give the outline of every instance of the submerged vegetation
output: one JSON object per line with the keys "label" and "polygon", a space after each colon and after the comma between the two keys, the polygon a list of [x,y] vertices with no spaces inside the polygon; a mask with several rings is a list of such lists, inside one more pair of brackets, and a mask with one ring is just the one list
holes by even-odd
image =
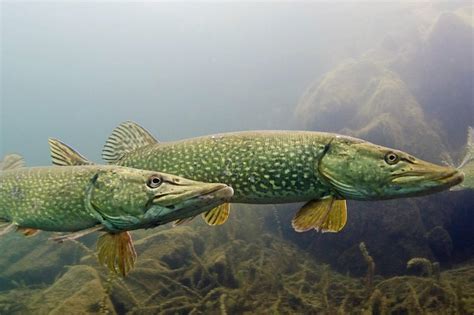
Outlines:
{"label": "submerged vegetation", "polygon": [[[138,256],[136,268],[125,278],[110,273],[96,261],[95,235],[59,244],[47,240],[53,234],[43,232],[27,238],[17,232],[2,236],[0,244],[0,314],[261,314],[474,314],[474,219],[472,209],[474,193],[465,191],[445,192],[429,197],[367,203],[350,202],[346,227],[339,233],[295,233],[290,223],[298,205],[233,205],[229,221],[222,226],[209,227],[198,218],[189,224],[176,227],[162,226],[152,230],[132,232]],[[473,35],[472,10],[470,6],[449,12],[449,8],[424,10],[413,12],[407,27],[399,33],[388,32],[385,39],[366,52],[341,62],[308,89],[295,110],[299,129],[338,132],[408,151],[434,162],[444,160],[454,166],[465,156],[466,130],[472,123],[472,49]],[[465,160],[466,187],[474,187],[474,160]],[[266,91],[274,98],[283,103],[277,88]],[[241,101],[239,91],[231,88],[232,96]],[[142,114],[151,116],[154,112],[144,109]],[[209,93],[220,106],[222,100]],[[132,87],[126,91],[135,98]],[[191,86],[184,80],[183,90]],[[234,121],[245,120],[236,116]]]}
{"label": "submerged vegetation", "polygon": [[[278,232],[261,234],[262,214],[273,217],[274,207],[239,206],[225,226],[210,228],[199,222],[194,222],[189,226],[134,233],[139,260],[136,269],[125,278],[107,274],[105,268],[97,265],[92,244],[73,243],[60,245],[46,242],[40,246],[53,256],[64,250],[63,245],[69,247],[70,253],[77,252],[73,266],[63,268],[61,259],[56,261],[57,269],[49,268],[52,272],[30,283],[12,283],[8,290],[0,291],[0,313],[21,314],[26,312],[60,314],[72,309],[82,312],[101,314],[196,314],[209,313],[220,314],[273,312],[278,313],[377,314],[433,312],[456,313],[470,313],[474,311],[474,266],[469,265],[442,272],[438,278],[434,276],[401,276],[384,278],[377,275],[375,264],[364,244],[360,244],[359,256],[365,256],[368,267],[367,275],[360,277],[342,275],[278,236]],[[37,264],[25,263],[19,258],[16,263],[18,279],[27,279],[19,270],[44,274],[44,267]],[[40,252],[27,253],[28,261],[50,260]]]}

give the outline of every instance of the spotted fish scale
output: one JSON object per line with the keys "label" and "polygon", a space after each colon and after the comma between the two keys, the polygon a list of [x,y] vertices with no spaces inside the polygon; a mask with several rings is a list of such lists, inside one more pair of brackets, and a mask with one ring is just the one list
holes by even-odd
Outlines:
{"label": "spotted fish scale", "polygon": [[[118,166],[95,165],[68,146],[56,139],[49,139],[52,161],[56,166],[26,168],[21,156],[15,154],[7,155],[0,163],[0,236],[16,230],[28,236],[36,234],[40,230],[72,233],[51,238],[56,241],[61,242],[75,239],[94,232],[103,231],[97,244],[99,262],[115,272],[125,276],[134,266],[137,256],[129,230],[152,228],[173,221],[185,220],[222,204],[233,195],[233,190],[225,184],[197,182],[173,175]],[[221,213],[216,220],[223,217]]]}
{"label": "spotted fish scale", "polygon": [[61,231],[74,231],[88,228],[100,222],[83,206],[86,198],[86,189],[90,184],[91,179],[98,171],[97,167],[84,166],[80,168],[74,167],[48,167],[22,168],[0,173],[0,219],[14,222],[19,226],[27,226],[31,228],[39,228],[44,230]]}
{"label": "spotted fish scale", "polygon": [[[296,231],[303,232],[312,229],[327,232],[338,232],[345,226],[347,219],[346,199],[365,200],[375,200],[416,196],[440,191],[458,184],[463,180],[463,173],[454,168],[435,165],[418,159],[404,152],[384,147],[355,138],[330,133],[297,131],[252,131],[221,134],[165,143],[160,143],[147,131],[133,122],[124,122],[116,128],[104,147],[102,158],[110,163],[142,169],[162,171],[206,182],[223,182],[233,187],[234,195],[230,202],[243,203],[283,203],[307,201],[291,221]],[[204,219],[208,222],[217,217],[228,218],[229,207],[220,207],[204,215]]]}
{"label": "spotted fish scale", "polygon": [[321,156],[327,143],[331,141],[333,135],[324,133],[266,131],[268,132],[244,132],[223,134],[196,138],[173,142],[148,144],[124,155],[116,164],[150,170],[158,170],[206,182],[224,182],[234,188],[234,196],[231,202],[244,203],[281,203],[303,201],[322,197],[329,194],[329,188],[317,174],[316,169],[318,160]]}

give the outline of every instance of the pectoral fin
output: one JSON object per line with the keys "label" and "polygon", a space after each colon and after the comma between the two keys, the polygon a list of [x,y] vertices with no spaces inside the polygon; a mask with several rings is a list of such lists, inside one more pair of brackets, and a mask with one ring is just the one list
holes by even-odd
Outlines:
{"label": "pectoral fin", "polygon": [[189,217],[187,218],[179,219],[173,222],[172,227],[175,227],[189,222],[193,220],[196,217]]}
{"label": "pectoral fin", "polygon": [[21,233],[27,237],[33,236],[40,232],[40,230],[32,228],[20,227],[19,228],[18,226],[17,231]]}
{"label": "pectoral fin", "polygon": [[131,236],[129,232],[121,232],[116,234],[106,233],[100,237],[97,243],[98,257],[100,263],[108,267],[109,270],[115,273],[119,273],[125,277],[134,266],[137,258],[137,256]]}
{"label": "pectoral fin", "polygon": [[314,228],[318,231],[325,232],[339,232],[345,225],[347,221],[347,208],[345,200],[337,200],[332,197],[321,200],[313,200],[305,204],[296,214],[292,221],[293,228],[298,232],[304,232]]}
{"label": "pectoral fin", "polygon": [[70,240],[74,240],[94,232],[102,230],[105,227],[101,224],[100,224],[90,228],[82,230],[72,233],[55,237],[52,237],[48,239],[51,240],[55,241],[59,243]]}
{"label": "pectoral fin", "polygon": [[202,214],[203,219],[204,219],[207,224],[213,226],[217,225],[221,225],[225,223],[229,216],[230,210],[230,203],[225,203],[208,211]]}

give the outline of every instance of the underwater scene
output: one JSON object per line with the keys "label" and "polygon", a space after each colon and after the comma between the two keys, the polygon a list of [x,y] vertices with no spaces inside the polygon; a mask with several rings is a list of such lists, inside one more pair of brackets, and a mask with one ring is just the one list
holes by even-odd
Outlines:
{"label": "underwater scene", "polygon": [[0,206],[0,314],[474,314],[474,25],[472,1],[304,1],[17,1],[1,1]]}

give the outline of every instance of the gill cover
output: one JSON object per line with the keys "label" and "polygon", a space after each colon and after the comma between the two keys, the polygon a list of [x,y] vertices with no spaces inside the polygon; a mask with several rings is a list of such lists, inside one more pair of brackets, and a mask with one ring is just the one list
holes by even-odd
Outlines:
{"label": "gill cover", "polygon": [[[150,202],[153,197],[151,191],[146,188],[146,172],[142,171],[119,167],[98,167],[97,173],[91,179],[85,194],[85,204],[88,209],[108,230],[113,231],[127,230],[137,225],[140,221]],[[64,143],[56,139],[51,138],[48,140],[53,164],[59,166],[71,166],[92,165],[93,163],[88,160],[79,153]]]}
{"label": "gill cover", "polygon": [[86,204],[90,206],[102,219],[102,223],[111,231],[120,231],[133,229],[140,224],[141,220],[149,206],[151,198],[150,192],[146,190],[145,182],[142,176],[135,176],[131,174],[125,169],[111,170],[109,169],[105,171],[99,171],[94,177],[88,190]]}
{"label": "gill cover", "polygon": [[[326,145],[323,153],[317,165],[317,172],[321,175],[323,180],[332,188],[334,195],[350,199],[357,199],[365,194],[362,188],[363,175],[361,177],[361,168],[353,164],[358,152],[351,145],[364,142],[356,138],[337,136]],[[364,161],[359,161],[359,165],[370,164],[370,159],[363,158]]]}
{"label": "gill cover", "polygon": [[344,136],[336,136],[331,142],[327,151],[318,163],[318,171],[322,178],[339,194],[339,198],[362,200],[378,200],[425,195],[444,190],[463,181],[463,174],[455,168],[436,165],[416,158],[404,152],[376,145],[362,140]]}

